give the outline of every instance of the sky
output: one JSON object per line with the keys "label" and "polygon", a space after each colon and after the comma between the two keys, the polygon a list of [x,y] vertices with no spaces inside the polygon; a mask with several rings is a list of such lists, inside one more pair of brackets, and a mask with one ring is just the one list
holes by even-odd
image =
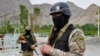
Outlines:
{"label": "sky", "polygon": [[95,4],[99,6],[100,6],[100,0],[30,0],[30,1],[33,5],[36,4],[41,4],[46,3],[53,4],[57,2],[65,2],[69,1],[72,2],[82,8],[85,9],[90,5],[94,3]]}

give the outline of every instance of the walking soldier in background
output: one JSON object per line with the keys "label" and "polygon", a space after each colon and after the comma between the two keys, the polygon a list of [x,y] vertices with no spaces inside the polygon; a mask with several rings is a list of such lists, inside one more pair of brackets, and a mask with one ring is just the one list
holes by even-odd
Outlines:
{"label": "walking soldier in background", "polygon": [[23,56],[33,56],[33,50],[35,50],[36,44],[37,42],[35,36],[31,34],[31,27],[29,26],[27,26],[25,30],[25,33],[19,36],[18,41],[17,39],[17,43],[21,43],[21,49],[23,52]]}
{"label": "walking soldier in background", "polygon": [[73,24],[69,24],[68,22],[70,17],[71,17],[71,12],[69,7],[66,3],[62,2],[61,2],[54,4],[51,8],[50,14],[52,17],[52,21],[53,19],[54,26],[51,31],[50,35],[48,39],[48,44],[44,45],[40,48],[41,53],[45,56],[83,56],[85,50],[84,35],[82,31],[81,30],[74,27]]}

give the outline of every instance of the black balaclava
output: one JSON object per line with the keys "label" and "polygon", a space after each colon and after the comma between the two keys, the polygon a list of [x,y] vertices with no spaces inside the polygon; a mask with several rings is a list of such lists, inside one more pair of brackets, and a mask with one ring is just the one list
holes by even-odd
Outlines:
{"label": "black balaclava", "polygon": [[68,23],[70,16],[66,15],[65,15],[62,13],[61,15],[57,17],[53,17],[53,22],[55,27],[57,28],[61,28],[67,23]]}
{"label": "black balaclava", "polygon": [[31,34],[31,30],[27,30],[26,28],[25,33],[25,35],[30,35]]}

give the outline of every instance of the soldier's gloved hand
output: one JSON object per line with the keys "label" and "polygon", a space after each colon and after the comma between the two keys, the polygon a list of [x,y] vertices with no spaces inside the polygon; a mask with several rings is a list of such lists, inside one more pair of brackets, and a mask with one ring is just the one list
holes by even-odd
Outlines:
{"label": "soldier's gloved hand", "polygon": [[22,40],[22,41],[20,42],[24,44],[28,42],[24,40]]}
{"label": "soldier's gloved hand", "polygon": [[49,54],[50,51],[52,47],[49,45],[45,45],[41,46],[40,50],[42,54]]}
{"label": "soldier's gloved hand", "polygon": [[31,45],[30,47],[31,49],[35,49],[35,45]]}

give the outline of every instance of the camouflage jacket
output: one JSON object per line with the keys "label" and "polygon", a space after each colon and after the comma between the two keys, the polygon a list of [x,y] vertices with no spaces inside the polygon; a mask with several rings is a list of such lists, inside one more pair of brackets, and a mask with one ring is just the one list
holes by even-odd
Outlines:
{"label": "camouflage jacket", "polygon": [[[22,40],[26,40],[24,36],[23,35],[22,33],[18,38],[17,41],[17,43],[21,43]],[[37,46],[37,41],[34,35],[32,35],[32,38],[35,43],[34,45]]]}
{"label": "camouflage jacket", "polygon": [[53,48],[50,50],[49,55],[52,56],[83,56],[85,49],[84,36],[83,32],[79,29],[74,29],[71,33],[69,37],[69,43],[68,41],[69,44],[70,52],[65,52],[59,49]]}

